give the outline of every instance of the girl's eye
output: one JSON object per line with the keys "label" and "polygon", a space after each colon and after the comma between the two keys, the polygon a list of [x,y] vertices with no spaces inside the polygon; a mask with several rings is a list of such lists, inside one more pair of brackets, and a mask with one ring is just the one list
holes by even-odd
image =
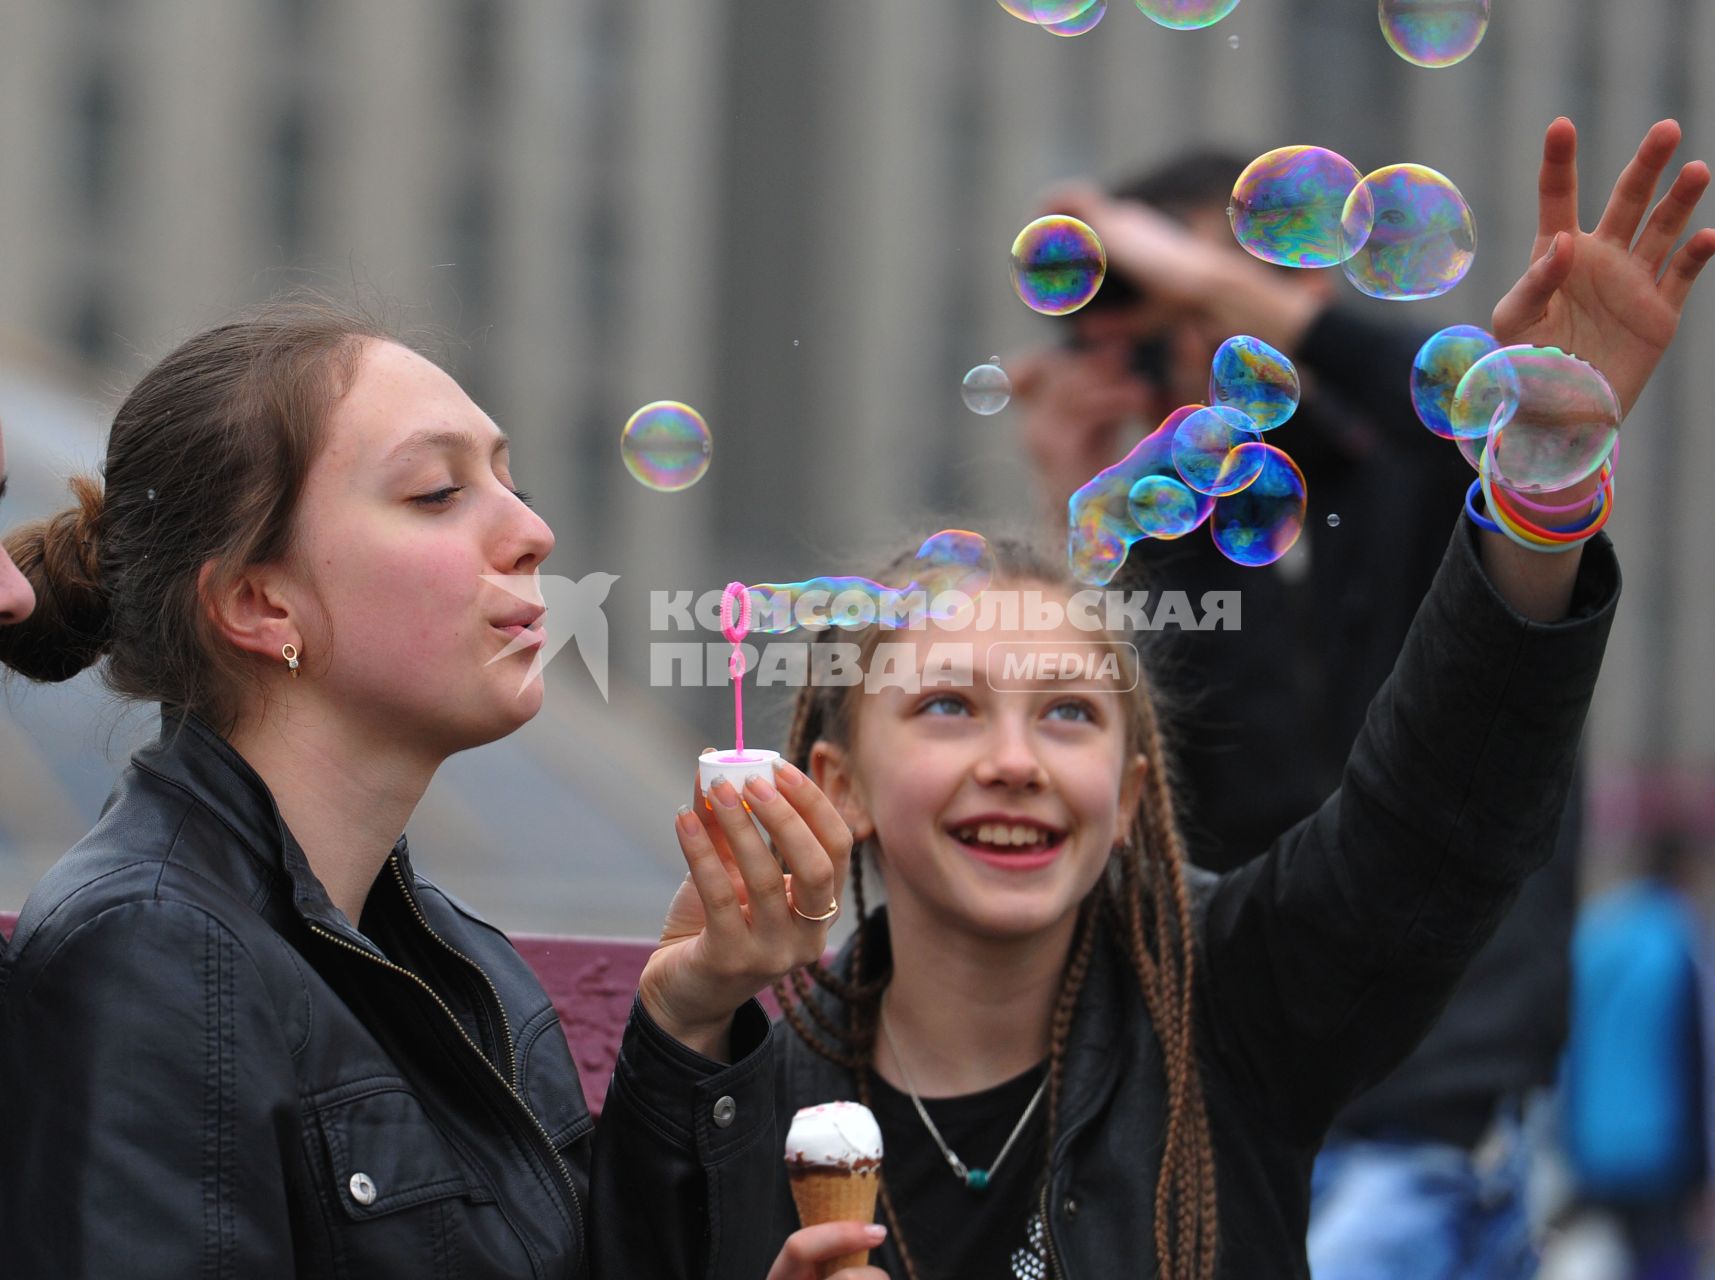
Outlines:
{"label": "girl's eye", "polygon": [[448,506],[456,494],[462,491],[465,486],[449,486],[430,493],[416,496],[410,499],[413,504],[431,508]]}
{"label": "girl's eye", "polygon": [[964,700],[953,695],[939,695],[919,705],[918,714],[942,716],[965,714],[966,706]]}
{"label": "girl's eye", "polygon": [[515,497],[524,505],[528,508],[533,508],[533,496],[524,490],[514,488],[511,491]]}
{"label": "girl's eye", "polygon": [[1097,720],[1094,708],[1087,702],[1080,700],[1069,700],[1060,702],[1049,708],[1046,714],[1049,718],[1074,721],[1081,720],[1093,723]]}

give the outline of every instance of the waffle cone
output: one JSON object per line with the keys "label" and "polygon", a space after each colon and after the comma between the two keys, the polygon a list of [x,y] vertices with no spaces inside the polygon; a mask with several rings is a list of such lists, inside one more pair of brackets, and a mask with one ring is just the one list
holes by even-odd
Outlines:
{"label": "waffle cone", "polygon": [[[849,1172],[841,1171],[793,1173],[790,1182],[802,1225],[807,1227],[833,1221],[857,1221],[867,1223],[874,1220],[878,1178],[874,1171]],[[862,1266],[868,1263],[869,1251],[864,1250],[819,1263],[816,1274],[824,1280],[842,1268]]]}

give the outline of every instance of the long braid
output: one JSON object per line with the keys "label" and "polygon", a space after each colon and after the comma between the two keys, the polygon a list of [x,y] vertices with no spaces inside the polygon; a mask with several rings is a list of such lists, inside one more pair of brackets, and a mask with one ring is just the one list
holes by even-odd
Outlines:
{"label": "long braid", "polygon": [[[1141,680],[1133,702],[1129,737],[1150,764],[1135,815],[1135,836],[1116,851],[1106,874],[1080,909],[1079,927],[1050,1021],[1047,1163],[1051,1170],[1071,1026],[1095,949],[1098,916],[1110,917],[1134,970],[1145,1007],[1162,1049],[1167,1079],[1166,1130],[1155,1200],[1154,1237],[1161,1280],[1212,1280],[1216,1260],[1218,1199],[1213,1147],[1195,1042],[1196,936],[1161,734],[1147,685]],[[860,1101],[869,1106],[880,1002],[891,974],[885,964],[872,974],[865,953],[864,846],[853,849],[850,873],[858,926],[851,944],[850,970],[843,978],[817,963],[774,986],[784,1015],[795,1032],[817,1054],[852,1073]],[[819,739],[849,745],[857,697],[849,689],[802,689],[793,712],[788,758],[808,770],[811,749]],[[1014,543],[992,543],[1006,579],[1054,584],[1061,576]],[[883,1176],[878,1199],[908,1280],[917,1280],[917,1271]],[[842,1030],[813,997],[812,982],[845,1008]],[[865,662],[880,632],[872,628],[863,645]]]}

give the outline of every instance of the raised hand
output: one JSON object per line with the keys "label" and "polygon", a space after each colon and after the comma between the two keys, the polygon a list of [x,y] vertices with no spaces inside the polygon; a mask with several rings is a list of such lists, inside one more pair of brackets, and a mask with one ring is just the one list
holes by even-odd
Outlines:
{"label": "raised hand", "polygon": [[1608,378],[1624,412],[1630,412],[1675,334],[1684,307],[1700,271],[1715,253],[1715,229],[1701,229],[1674,252],[1711,180],[1710,168],[1700,160],[1683,165],[1667,194],[1650,210],[1651,198],[1681,139],[1680,125],[1670,119],[1653,125],[1617,181],[1596,229],[1584,232],[1578,224],[1577,136],[1572,122],[1562,116],[1547,131],[1539,183],[1539,222],[1528,270],[1494,309],[1492,329],[1502,343],[1558,347],[1592,364]]}
{"label": "raised hand", "polygon": [[[848,827],[821,790],[797,768],[784,763],[776,774],[777,788],[752,777],[742,796],[724,779],[706,799],[698,789],[692,805],[680,813],[675,829],[690,872],[670,905],[659,945],[646,964],[638,988],[645,1007],[661,1029],[708,1056],[725,1060],[732,1014],[751,996],[797,967],[822,957],[833,918],[807,920],[827,913],[844,881],[853,841]],[[791,873],[785,874],[751,821],[756,814]]]}

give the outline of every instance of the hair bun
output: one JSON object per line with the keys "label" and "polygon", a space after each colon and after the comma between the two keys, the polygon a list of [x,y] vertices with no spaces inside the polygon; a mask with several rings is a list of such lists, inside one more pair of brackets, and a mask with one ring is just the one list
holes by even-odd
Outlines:
{"label": "hair bun", "polygon": [[0,628],[0,662],[30,679],[43,682],[64,681],[95,664],[105,651],[110,633],[111,610],[101,571],[100,548],[105,499],[99,482],[81,474],[69,482],[78,504],[54,516],[22,525],[4,540],[7,550],[36,595],[36,608],[29,618],[17,624]]}

